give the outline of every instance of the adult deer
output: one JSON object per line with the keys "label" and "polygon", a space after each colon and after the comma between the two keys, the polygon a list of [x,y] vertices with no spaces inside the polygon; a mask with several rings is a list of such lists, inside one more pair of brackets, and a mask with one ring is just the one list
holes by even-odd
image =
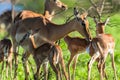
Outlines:
{"label": "adult deer", "polygon": [[8,66],[10,66],[11,78],[12,80],[12,44],[11,40],[7,39],[4,39],[0,40],[0,62],[3,62],[1,70],[2,73],[4,69],[4,62],[6,62],[6,77],[8,77]]}
{"label": "adult deer", "polygon": [[30,32],[35,30],[39,30],[38,31],[37,33],[33,35],[32,40],[34,40],[34,41],[36,45],[37,46],[33,46],[30,39],[28,38],[24,40],[21,44],[21,45],[25,50],[26,51],[23,57],[24,67],[26,75],[26,79],[28,75],[27,74],[27,70],[25,64],[26,66],[26,61],[28,57],[34,50],[34,48],[37,48],[45,43],[52,43],[62,38],[69,33],[73,31],[77,31],[83,35],[84,36],[88,38],[87,40],[90,40],[88,39],[92,37],[89,34],[88,22],[86,18],[87,14],[85,13],[80,15],[78,11],[76,9],[75,7],[74,12],[74,16],[76,17],[67,23],[62,25],[57,25],[53,23],[52,23],[48,20],[45,18],[38,17],[34,18],[28,18],[21,21],[18,22],[20,23],[16,23],[14,27],[18,27],[18,28],[15,34],[14,35],[14,31],[12,35],[14,37],[14,41],[18,41],[13,43],[18,43],[22,40],[26,33],[26,32]]}
{"label": "adult deer", "polygon": [[[88,64],[88,80],[90,80],[90,73],[92,65],[96,59],[97,62],[99,62],[98,64],[98,69],[101,73],[100,69],[100,65],[102,64],[99,64],[100,62],[101,57],[100,56],[100,52],[99,48],[101,48],[103,53],[104,59],[105,60],[108,53],[110,52],[111,54],[109,55],[111,55],[113,70],[114,68],[114,75],[117,79],[116,74],[116,72],[114,62],[114,47],[115,45],[114,40],[112,36],[108,34],[105,34],[103,33],[104,27],[107,23],[109,19],[108,19],[104,22],[100,22],[96,24],[96,32],[98,36],[92,39],[93,40],[89,43],[90,42],[86,41],[86,39],[76,37],[72,38],[70,36],[66,36],[64,39],[68,46],[68,48],[71,54],[70,58],[68,62],[68,69],[69,79],[71,78],[70,75],[70,64],[72,60],[74,60],[73,69],[72,80],[74,80],[75,72],[76,65],[77,59],[79,55],[77,54],[85,52],[86,48],[88,52],[89,51],[90,56],[92,57]],[[105,68],[105,63],[103,66],[103,71],[102,71],[104,76],[107,78],[106,74],[104,70]],[[98,45],[101,44],[100,46]],[[95,21],[96,23],[96,20]],[[109,45],[110,44],[112,45]]]}
{"label": "adult deer", "polygon": [[[56,14],[62,10],[66,10],[67,8],[67,6],[59,0],[45,0],[45,7],[44,14],[39,14],[28,10],[24,10],[17,15],[14,20],[14,23],[19,22],[21,20],[23,20],[27,18],[40,17],[45,18],[51,21],[51,20],[54,16]],[[17,31],[18,27],[11,27],[10,30],[11,31],[15,33],[16,33],[16,29]],[[16,52],[16,48],[17,44],[15,43],[13,43],[14,45],[14,52]],[[18,64],[16,63],[17,61],[17,57],[16,56],[18,55],[15,54],[15,61],[16,59],[15,63]],[[16,68],[15,71],[15,76],[17,73],[16,72]],[[14,38],[13,37],[13,42],[14,42]],[[14,35],[11,36],[14,37]],[[16,66],[17,68],[17,65]]]}
{"label": "adult deer", "polygon": [[51,44],[50,43],[46,43],[36,49],[34,51],[33,57],[36,63],[37,69],[36,74],[35,72],[34,79],[37,80],[38,80],[39,72],[40,67],[42,63],[50,61],[49,62],[53,70],[56,74],[56,80],[62,80],[62,74],[60,70],[60,65],[66,79],[67,80],[68,80],[68,76],[66,72],[64,61],[62,53],[62,48],[61,50],[60,46]]}

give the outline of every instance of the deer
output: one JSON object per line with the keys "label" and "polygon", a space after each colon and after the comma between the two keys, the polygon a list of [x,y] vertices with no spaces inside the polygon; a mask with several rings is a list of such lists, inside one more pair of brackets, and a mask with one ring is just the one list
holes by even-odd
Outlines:
{"label": "deer", "polygon": [[[12,27],[12,25],[13,25],[21,20],[23,20],[27,18],[40,17],[42,17],[48,19],[50,22],[55,15],[56,14],[60,13],[61,10],[61,12],[67,9],[67,5],[62,2],[59,0],[45,0],[45,5],[44,14],[35,13],[35,12],[29,10],[25,10],[21,11],[18,15],[16,15],[14,19],[14,15],[15,15],[13,10],[12,9],[12,13],[9,14],[11,14],[10,19],[13,19],[9,22],[12,23],[13,23],[10,28],[8,30],[8,36],[10,32],[10,35],[12,31],[16,31],[17,30],[17,26],[16,28]],[[17,44],[12,43],[15,45],[14,48],[14,52],[16,52],[18,52],[16,50]],[[17,63],[16,57],[16,53],[15,53],[14,57],[15,55],[15,64],[17,64],[16,61]],[[15,76],[14,77],[17,75],[16,70],[15,68]],[[17,68],[17,65],[16,66]]]}
{"label": "deer", "polygon": [[[88,63],[88,80],[90,80],[90,73],[92,65],[96,59],[97,63],[98,61],[98,65],[97,67],[99,71],[100,72],[104,72],[102,73],[101,74],[101,80],[102,78],[102,74],[107,80],[107,76],[104,70],[105,68],[105,62],[104,65],[102,62],[100,65],[101,58],[100,56],[100,52],[102,52],[104,57],[104,63],[107,56],[109,52],[110,53],[112,61],[112,66],[114,71],[114,75],[117,80],[116,73],[116,71],[114,61],[114,49],[115,45],[114,38],[111,36],[113,35],[107,34],[104,33],[104,28],[107,23],[108,23],[109,19],[109,18],[105,20],[107,21],[103,22],[99,22],[99,24],[95,18],[94,19],[94,20],[96,24],[96,35],[98,35],[94,38],[93,38],[91,42],[88,42],[85,38],[75,37],[71,37],[67,35],[64,39],[64,40],[68,46],[68,49],[70,52],[71,53],[70,58],[68,62],[68,75],[70,80],[71,80],[70,69],[70,65],[72,61],[73,60],[74,60],[72,70],[73,68],[72,80],[75,80],[75,73],[76,65],[79,54],[80,53],[84,53],[82,52],[88,51],[88,52],[91,57],[90,61]],[[102,64],[103,64],[103,68],[102,70],[104,71],[100,71],[101,67]],[[102,51],[99,50],[102,49]],[[111,51],[111,52],[109,51],[110,49]],[[109,45],[110,44],[112,45]]]}
{"label": "deer", "polygon": [[62,74],[60,70],[61,68],[62,70],[66,80],[68,80],[68,76],[66,72],[64,61],[63,57],[62,53],[63,55],[61,47],[55,44],[46,43],[44,44],[43,45],[39,47],[34,50],[33,57],[35,61],[36,65],[37,68],[35,69],[37,69],[35,74],[34,75],[34,79],[37,80],[38,80],[39,72],[39,71],[41,64],[45,63],[43,62],[48,62],[49,60],[50,65],[55,73],[56,75],[56,80],[62,80]]}
{"label": "deer", "polygon": [[[37,30],[37,34],[36,32],[31,39],[27,38],[23,41],[20,45],[24,48],[25,52],[23,56],[23,64],[25,71],[25,79],[27,80],[28,78],[28,72],[26,67],[26,63],[27,59],[32,52],[33,54],[34,49],[42,45],[47,42],[47,43],[50,42],[48,43],[53,43],[58,40],[62,38],[69,33],[73,31],[78,31],[82,35],[86,37],[86,35],[88,39],[86,40],[88,40],[92,37],[89,35],[88,20],[85,18],[87,17],[87,13],[79,14],[78,10],[75,7],[74,9],[74,14],[75,18],[74,18],[70,21],[67,23],[59,25],[55,24],[51,22],[45,18],[36,17],[34,18],[29,18],[19,21],[19,23],[17,23],[12,27],[17,27],[17,31],[16,32],[12,32],[11,35],[13,36],[13,40],[14,42],[12,43],[18,43],[22,40],[25,35],[25,34],[30,32],[35,31]],[[35,42],[36,46],[35,46],[30,42],[32,41],[30,40],[34,40],[32,42]],[[28,27],[25,27],[26,26]]]}
{"label": "deer", "polygon": [[13,55],[12,51],[13,53],[12,49],[13,51],[12,47],[12,43],[10,39],[5,38],[1,40],[0,41],[0,61],[2,64],[1,72],[3,73],[4,67],[4,63],[6,63],[6,76],[8,79],[8,66],[10,66],[11,78],[12,80],[12,55]]}

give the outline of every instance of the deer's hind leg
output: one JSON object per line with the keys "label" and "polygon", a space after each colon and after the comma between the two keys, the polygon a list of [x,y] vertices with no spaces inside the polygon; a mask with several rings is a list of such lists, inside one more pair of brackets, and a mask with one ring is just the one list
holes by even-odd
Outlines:
{"label": "deer's hind leg", "polygon": [[75,55],[71,53],[70,59],[69,59],[67,67],[68,67],[68,74],[69,80],[71,80],[70,67],[70,65]]}
{"label": "deer's hind leg", "polygon": [[117,77],[115,64],[114,57],[114,52],[112,53],[110,53],[112,63],[112,67],[114,71],[114,76],[116,80],[118,80]]}
{"label": "deer's hind leg", "polygon": [[77,55],[74,57],[73,68],[72,66],[73,69],[72,80],[75,80],[75,73],[77,60],[79,55]]}
{"label": "deer's hind leg", "polygon": [[56,80],[61,80],[60,77],[60,73],[57,67],[56,68],[56,63],[54,62],[57,62],[53,60],[53,57],[48,57],[50,65],[55,73],[56,75]]}
{"label": "deer's hind leg", "polygon": [[39,80],[39,71],[41,67],[41,64],[43,63],[39,62],[39,64],[36,64],[37,68],[37,70],[35,74],[34,75],[34,80]]}
{"label": "deer's hind leg", "polygon": [[[105,71],[105,64],[104,62],[102,71],[103,73],[103,77],[107,78],[105,79],[107,80],[108,79],[107,75]],[[99,60],[97,66],[99,72],[100,74],[100,66],[101,68],[100,64],[101,65]]]}
{"label": "deer's hind leg", "polygon": [[44,80],[48,80],[48,62],[44,62],[46,63],[43,63],[44,75]]}
{"label": "deer's hind leg", "polygon": [[91,69],[93,64],[97,58],[98,58],[100,54],[98,53],[94,53],[94,54],[91,58],[88,63],[88,80],[90,80]]}
{"label": "deer's hind leg", "polygon": [[66,72],[66,68],[63,57],[61,56],[60,64],[64,75],[66,79],[66,80],[70,80],[68,78],[68,74]]}
{"label": "deer's hind leg", "polygon": [[30,55],[30,53],[29,52],[25,52],[25,54],[23,54],[22,59],[24,69],[25,75],[25,80],[29,80],[28,76],[29,74],[29,69],[27,63],[28,58]]}

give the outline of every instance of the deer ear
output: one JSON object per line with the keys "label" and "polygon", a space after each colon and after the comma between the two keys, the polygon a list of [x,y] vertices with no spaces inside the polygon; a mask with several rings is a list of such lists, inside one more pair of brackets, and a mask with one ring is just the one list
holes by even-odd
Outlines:
{"label": "deer ear", "polygon": [[97,18],[94,16],[93,18],[95,23],[97,24],[98,22]]}
{"label": "deer ear", "polygon": [[110,17],[108,17],[104,23],[105,27],[107,25],[110,19]]}
{"label": "deer ear", "polygon": [[79,12],[75,6],[74,10],[74,14],[76,17],[79,13]]}

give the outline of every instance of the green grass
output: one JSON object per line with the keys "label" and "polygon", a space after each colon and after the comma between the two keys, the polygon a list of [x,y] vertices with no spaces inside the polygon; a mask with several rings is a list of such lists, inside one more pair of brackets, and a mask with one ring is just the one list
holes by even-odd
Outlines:
{"label": "green grass", "polygon": [[[119,55],[120,51],[120,44],[119,46],[120,42],[120,14],[116,14],[112,16],[111,16],[110,20],[110,24],[106,26],[105,30],[107,34],[108,33],[112,34],[115,39],[116,44],[115,49],[115,61],[117,72],[118,79],[120,80],[120,54]],[[79,55],[79,57],[77,63],[75,80],[86,80],[87,78],[87,62],[88,62],[90,58],[89,54],[85,52],[84,54]],[[65,40],[61,39],[61,43],[60,46],[62,47],[65,63],[67,68],[67,64],[70,57],[70,53],[67,48],[67,46],[64,41]],[[106,62],[106,71],[108,76],[108,80],[113,80],[113,69],[112,71],[110,56],[108,56]],[[24,80],[24,71],[21,58],[23,57],[21,56],[20,55],[18,59],[19,59],[18,71],[17,69],[18,77],[17,75],[18,80]],[[92,68],[91,75],[91,80],[99,80],[99,74],[96,66],[97,64],[95,63]],[[90,27],[94,29],[91,29],[92,35],[95,36],[95,27],[94,27],[95,25],[93,21],[93,20],[88,18],[90,23]],[[51,74],[50,75],[50,79],[48,80],[55,80],[55,73],[51,70],[53,69],[49,68]],[[32,64],[33,68],[36,69],[34,61],[31,55],[29,58],[29,59]],[[54,20],[55,23],[59,23],[60,24],[64,23],[64,21],[60,19]],[[80,36],[79,33],[75,32],[73,32],[69,35],[74,36]],[[32,80],[33,80],[33,74],[31,68],[30,71],[30,78],[32,78]],[[4,33],[0,33],[0,38],[1,40],[4,36]],[[24,49],[20,48],[19,52],[22,56],[23,51],[23,50]],[[8,79],[5,79],[5,71],[4,74],[4,79],[1,80],[10,80],[10,76]],[[71,68],[71,72],[72,74],[72,70]],[[105,20],[105,18],[102,19]],[[31,67],[31,65],[28,66]],[[1,64],[0,67],[1,69]],[[13,68],[14,70],[14,67]]]}

